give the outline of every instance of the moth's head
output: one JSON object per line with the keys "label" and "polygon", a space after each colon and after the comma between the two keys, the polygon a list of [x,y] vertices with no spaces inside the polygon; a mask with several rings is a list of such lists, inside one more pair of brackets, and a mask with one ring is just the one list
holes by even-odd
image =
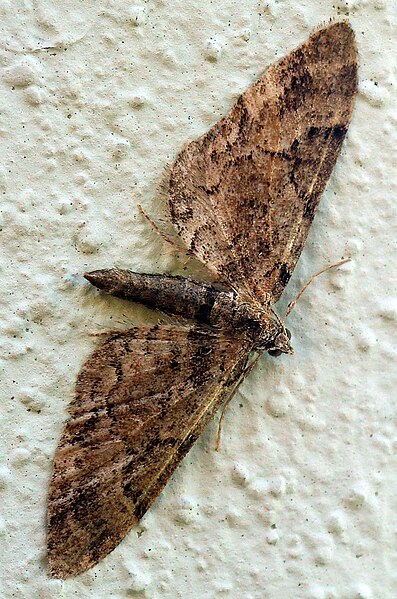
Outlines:
{"label": "moth's head", "polygon": [[272,356],[277,357],[283,354],[295,354],[290,342],[291,336],[290,331],[285,326],[284,322],[274,310],[271,307],[269,312],[268,308],[263,314],[262,329],[257,349],[261,351],[267,351]]}
{"label": "moth's head", "polygon": [[273,340],[271,347],[267,349],[268,353],[273,356],[277,357],[284,353],[287,354],[294,354],[294,351],[290,343],[291,335],[289,330],[283,326],[282,330],[279,332],[277,334]]}

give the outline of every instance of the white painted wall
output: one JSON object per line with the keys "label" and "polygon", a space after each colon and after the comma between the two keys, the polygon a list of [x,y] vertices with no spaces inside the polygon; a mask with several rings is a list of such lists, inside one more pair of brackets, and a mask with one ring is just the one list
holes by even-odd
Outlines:
{"label": "white painted wall", "polygon": [[[395,599],[397,595],[396,526],[396,335],[397,307],[396,284],[396,3],[392,0],[233,1],[155,0],[133,4],[125,0],[94,1],[2,0],[0,11],[1,258],[1,437],[6,443],[0,457],[2,579],[1,598],[101,598],[366,599]],[[346,255],[354,262],[315,281],[289,319],[297,355],[276,360],[265,356],[236,396],[226,415],[221,453],[214,452],[217,424],[213,421],[142,522],[111,555],[91,571],[63,583],[47,578],[45,553],[45,509],[51,465],[78,370],[96,343],[89,333],[146,321],[148,311],[95,293],[79,276],[84,270],[115,265],[151,272],[200,274],[190,265],[184,268],[138,214],[137,200],[157,219],[165,215],[165,204],[156,191],[163,170],[185,143],[206,131],[232,104],[236,97],[271,63],[308,37],[311,29],[330,17],[348,17],[356,33],[360,56],[360,92],[348,138],[317,215],[309,241],[282,302],[283,307],[312,272]]]}

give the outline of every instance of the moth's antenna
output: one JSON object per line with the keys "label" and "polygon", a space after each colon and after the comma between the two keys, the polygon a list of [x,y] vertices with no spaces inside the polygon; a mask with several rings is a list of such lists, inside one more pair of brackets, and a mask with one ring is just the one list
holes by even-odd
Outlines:
{"label": "moth's antenna", "polygon": [[288,304],[286,312],[284,316],[283,321],[284,322],[292,310],[303,293],[313,280],[319,275],[331,269],[342,265],[352,260],[349,258],[327,266],[312,275],[304,285],[293,300]]}

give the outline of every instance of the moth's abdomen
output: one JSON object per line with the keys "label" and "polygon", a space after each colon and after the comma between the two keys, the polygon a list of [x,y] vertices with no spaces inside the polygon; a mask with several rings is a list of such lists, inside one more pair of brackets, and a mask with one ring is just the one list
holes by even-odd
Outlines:
{"label": "moth's abdomen", "polygon": [[93,271],[84,275],[89,282],[101,290],[123,299],[137,302],[173,315],[177,315],[203,323],[210,324],[210,315],[216,299],[220,292],[209,283],[195,281],[184,277],[161,274],[136,273],[129,270],[124,270],[114,268]]}

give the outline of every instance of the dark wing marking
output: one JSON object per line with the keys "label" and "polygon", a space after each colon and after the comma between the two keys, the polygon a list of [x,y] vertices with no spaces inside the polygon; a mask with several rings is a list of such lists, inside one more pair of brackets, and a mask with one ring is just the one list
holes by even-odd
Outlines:
{"label": "dark wing marking", "polygon": [[318,203],[337,158],[350,121],[357,87],[357,55],[353,31],[347,23],[339,22],[316,32],[303,44],[267,70],[261,78],[240,97],[228,115],[213,126],[207,134],[188,145],[178,156],[172,168],[169,181],[169,198],[172,221],[189,249],[223,280],[242,294],[260,302],[277,301],[288,281],[302,250]]}
{"label": "dark wing marking", "polygon": [[220,405],[235,388],[246,363],[250,348],[243,340],[230,338],[211,330],[194,327],[156,326],[137,328],[112,334],[91,356],[82,368],[77,381],[75,402],[70,406],[70,415],[56,454],[49,496],[48,527],[48,555],[52,574],[60,579],[75,575],[94,565],[117,546],[131,528],[143,515],[162,489],[177,466]]}

